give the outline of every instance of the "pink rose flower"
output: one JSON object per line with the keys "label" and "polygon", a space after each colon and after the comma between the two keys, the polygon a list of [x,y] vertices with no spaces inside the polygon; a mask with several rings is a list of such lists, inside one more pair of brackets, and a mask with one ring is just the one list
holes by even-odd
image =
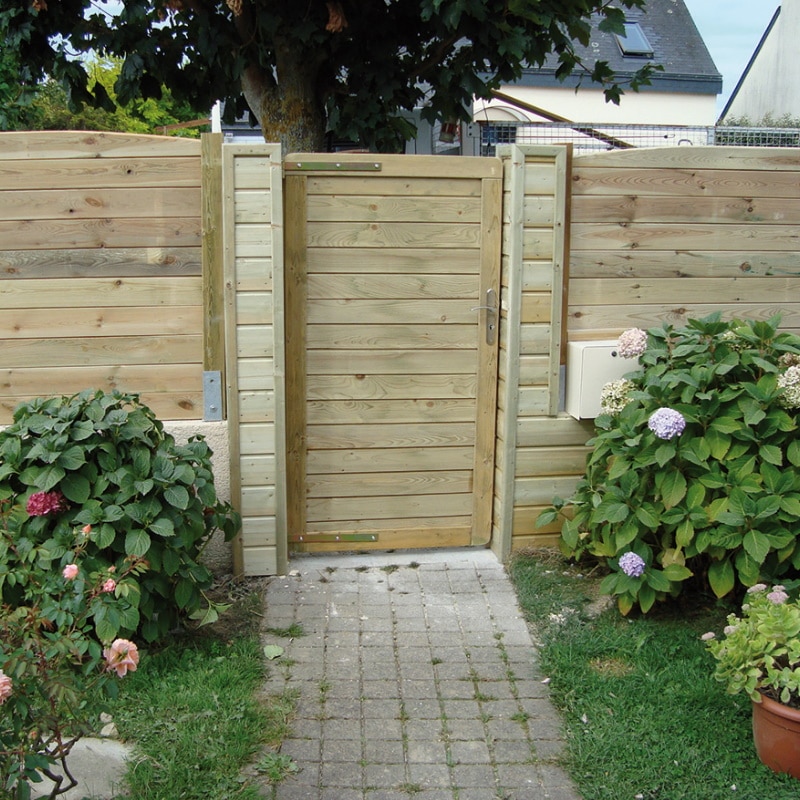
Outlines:
{"label": "pink rose flower", "polygon": [[0,706],[12,695],[13,683],[11,678],[4,674],[5,673],[0,669]]}
{"label": "pink rose flower", "polygon": [[61,511],[66,508],[66,500],[59,490],[55,490],[48,492],[36,492],[30,495],[26,504],[26,511],[31,516],[43,516]]}
{"label": "pink rose flower", "polygon": [[101,591],[110,593],[114,591],[116,587],[116,583],[113,579],[109,578],[104,583],[101,588]]}
{"label": "pink rose flower", "polygon": [[81,530],[83,534],[87,536],[91,533],[92,529],[92,527],[90,524],[86,524]]}
{"label": "pink rose flower", "polygon": [[120,678],[125,676],[129,670],[136,671],[139,661],[139,655],[137,646],[131,641],[123,639],[116,639],[109,648],[103,649],[103,655],[106,661],[108,671],[115,671]]}
{"label": "pink rose flower", "polygon": [[63,577],[67,580],[74,580],[77,576],[79,572],[79,567],[75,564],[69,564],[64,567],[62,573]]}

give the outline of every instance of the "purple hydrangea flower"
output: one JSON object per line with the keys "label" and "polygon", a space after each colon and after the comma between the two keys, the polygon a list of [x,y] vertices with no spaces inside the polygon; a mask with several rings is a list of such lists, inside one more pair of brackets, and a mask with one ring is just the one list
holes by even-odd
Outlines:
{"label": "purple hydrangea flower", "polygon": [[621,334],[618,340],[618,352],[621,357],[628,359],[637,357],[645,352],[647,345],[647,332],[638,328],[633,328],[625,331]]}
{"label": "purple hydrangea flower", "polygon": [[648,421],[648,427],[654,432],[657,437],[667,440],[671,439],[681,434],[685,428],[686,424],[684,417],[679,412],[669,408],[663,407],[652,413]]}
{"label": "purple hydrangea flower", "polygon": [[643,574],[646,565],[644,560],[638,555],[632,551],[628,551],[621,556],[618,563],[621,570],[627,575],[631,577],[639,577]]}

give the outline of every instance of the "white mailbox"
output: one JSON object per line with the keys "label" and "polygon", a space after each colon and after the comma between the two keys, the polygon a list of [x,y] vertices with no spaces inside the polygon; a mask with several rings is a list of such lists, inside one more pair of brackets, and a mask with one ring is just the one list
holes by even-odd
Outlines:
{"label": "white mailbox", "polygon": [[617,340],[569,342],[567,350],[566,412],[577,419],[594,419],[601,414],[600,393],[606,383],[622,378],[626,373],[636,370],[638,365],[638,359],[623,359],[618,353],[618,345]]}

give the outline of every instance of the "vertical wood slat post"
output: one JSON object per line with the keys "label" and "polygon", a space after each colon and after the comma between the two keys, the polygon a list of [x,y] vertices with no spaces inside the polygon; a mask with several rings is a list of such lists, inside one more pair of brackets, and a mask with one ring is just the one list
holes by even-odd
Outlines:
{"label": "vertical wood slat post", "polygon": [[473,519],[471,541],[472,545],[485,545],[491,540],[494,485],[494,467],[496,436],[498,345],[500,334],[500,269],[502,238],[502,178],[483,178],[482,183],[481,206],[481,273],[479,305],[485,305],[489,289],[494,291],[498,308],[494,318],[495,330],[492,342],[488,344],[485,325],[479,330],[477,380],[478,394],[473,475]]}
{"label": "vertical wood slat post", "polygon": [[287,175],[284,182],[285,258],[285,291],[286,428],[286,538],[305,534],[306,524],[306,329],[307,303],[307,178],[300,175]]}
{"label": "vertical wood slat post", "polygon": [[561,374],[560,367],[566,351],[566,314],[568,294],[568,247],[569,225],[569,184],[568,180],[571,150],[565,147],[554,158],[555,176],[554,209],[554,239],[553,256],[550,359],[549,378],[550,395],[549,400],[549,412],[552,417],[558,415],[561,393]]}
{"label": "vertical wood slat post", "polygon": [[507,323],[500,329],[506,332],[505,340],[500,343],[501,355],[504,360],[502,388],[503,393],[501,423],[498,433],[501,443],[497,453],[498,483],[495,489],[496,501],[492,548],[499,560],[504,561],[511,552],[514,509],[514,485],[517,449],[517,423],[519,403],[519,367],[523,246],[525,158],[521,150],[514,145],[502,151],[506,190],[504,199],[506,224],[503,283],[507,286],[500,303]]}
{"label": "vertical wood slat post", "polygon": [[[223,264],[222,272],[224,307],[224,325],[223,329],[225,360],[236,366],[226,372],[225,384],[226,406],[229,421],[230,477],[232,498],[241,498],[242,481],[241,477],[238,384],[238,373],[236,341],[237,317],[236,312],[235,217],[235,192],[234,157],[230,149],[220,155],[221,166],[219,191],[222,197],[222,214],[220,235]],[[244,559],[242,533],[232,541],[232,554],[234,574],[241,575],[244,571]]]}
{"label": "vertical wood slat post", "polygon": [[[222,186],[222,134],[203,134],[201,141],[201,159],[202,183],[201,189],[202,231],[203,246],[202,251],[204,334],[203,369],[221,371],[221,385],[225,386],[224,313],[225,294]],[[223,405],[223,418],[227,411]],[[227,401],[223,394],[223,404]]]}

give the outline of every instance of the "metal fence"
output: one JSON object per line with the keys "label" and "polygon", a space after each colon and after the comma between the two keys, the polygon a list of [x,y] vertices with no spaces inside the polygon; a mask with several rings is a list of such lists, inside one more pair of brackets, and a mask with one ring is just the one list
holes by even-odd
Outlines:
{"label": "metal fence", "polygon": [[800,129],[708,126],[614,125],[582,123],[479,122],[481,155],[494,155],[496,146],[502,144],[571,144],[576,154],[621,149],[673,146],[723,146],[800,147]]}

